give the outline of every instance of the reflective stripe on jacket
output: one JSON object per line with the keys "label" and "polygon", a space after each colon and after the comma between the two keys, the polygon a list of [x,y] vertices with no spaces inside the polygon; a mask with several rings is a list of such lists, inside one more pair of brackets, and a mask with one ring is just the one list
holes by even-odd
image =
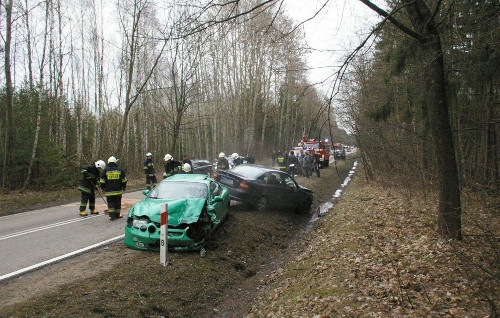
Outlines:
{"label": "reflective stripe on jacket", "polygon": [[127,180],[125,173],[116,163],[109,163],[104,170],[101,175],[100,183],[102,189],[106,192],[106,196],[121,195],[126,188]]}

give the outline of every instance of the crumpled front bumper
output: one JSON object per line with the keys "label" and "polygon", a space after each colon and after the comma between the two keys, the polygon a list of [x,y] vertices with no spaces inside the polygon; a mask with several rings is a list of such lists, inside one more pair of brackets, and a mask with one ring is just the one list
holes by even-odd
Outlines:
{"label": "crumpled front bumper", "polygon": [[[153,223],[149,223],[145,228],[145,230],[137,229],[132,226],[125,226],[125,237],[124,242],[127,247],[139,250],[155,250],[159,251],[160,243],[160,229]],[[169,228],[167,238],[169,250],[170,249],[178,251],[199,250],[205,242],[204,240],[197,242],[187,236],[188,226],[184,229],[175,229]],[[152,233],[149,232],[150,228]]]}

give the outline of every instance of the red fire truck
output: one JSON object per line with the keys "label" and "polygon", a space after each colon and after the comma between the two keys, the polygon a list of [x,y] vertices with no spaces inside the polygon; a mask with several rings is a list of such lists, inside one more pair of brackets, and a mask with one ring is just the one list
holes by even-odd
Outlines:
{"label": "red fire truck", "polygon": [[329,162],[330,150],[329,152],[330,145],[328,140],[327,139],[324,141],[312,139],[307,140],[305,136],[304,137],[303,135],[302,140],[299,144],[299,146],[303,147],[304,150],[316,150],[314,151],[320,155],[321,168],[322,167],[328,167],[329,166]]}

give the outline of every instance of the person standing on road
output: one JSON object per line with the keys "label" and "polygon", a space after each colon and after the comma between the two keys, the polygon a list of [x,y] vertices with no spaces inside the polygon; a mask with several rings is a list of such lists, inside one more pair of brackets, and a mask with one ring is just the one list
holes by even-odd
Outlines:
{"label": "person standing on road", "polygon": [[112,155],[108,160],[108,165],[101,174],[100,182],[101,186],[105,193],[107,199],[109,215],[109,219],[113,221],[124,216],[121,215],[121,201],[122,195],[126,188],[127,180],[124,170],[120,168],[117,164],[117,159]]}
{"label": "person standing on road", "polygon": [[217,163],[217,170],[228,170],[229,168],[229,163],[227,159],[226,160],[225,155],[222,151],[219,155],[219,157]]}
{"label": "person standing on road", "polygon": [[148,190],[151,190],[151,188],[156,186],[158,182],[155,173],[154,165],[152,159],[152,155],[149,151],[146,155],[146,159],[144,162],[144,167],[143,167],[146,178],[146,186]]}
{"label": "person standing on road", "polygon": [[304,160],[305,156],[303,150],[300,150],[300,153],[298,157],[299,167],[299,171],[300,175],[305,176],[304,169]]}
{"label": "person standing on road", "polygon": [[163,175],[164,179],[169,177],[178,173],[182,164],[181,162],[174,160],[172,156],[170,154],[166,154],[164,158],[165,162],[165,171]]}
{"label": "person standing on road", "polygon": [[318,177],[320,177],[320,165],[321,163],[320,158],[320,154],[315,152],[314,148],[312,151],[313,161],[313,165],[314,169],[312,170],[316,171],[317,178]]}
{"label": "person standing on road", "polygon": [[272,166],[274,167],[276,163],[276,153],[274,149],[271,156],[272,160]]}
{"label": "person standing on road", "polygon": [[308,151],[305,152],[304,163],[304,172],[306,177],[310,179],[312,167],[313,163],[313,159],[312,154],[308,153],[310,152]]}
{"label": "person standing on road", "polygon": [[277,161],[278,165],[278,169],[281,171],[286,171],[287,167],[287,162],[286,157],[279,152],[278,151]]}
{"label": "person standing on road", "polygon": [[79,211],[79,216],[86,216],[88,215],[85,211],[88,203],[90,214],[95,215],[100,214],[95,209],[95,190],[97,186],[98,179],[102,170],[106,166],[104,160],[99,160],[94,163],[81,169],[82,178],[80,184],[78,188],[81,192],[81,201]]}
{"label": "person standing on road", "polygon": [[[287,167],[287,171],[290,175],[294,176],[297,171],[298,160],[296,156],[295,155],[293,150],[292,149],[289,153],[287,162],[288,166]],[[295,166],[291,167],[292,163]]]}

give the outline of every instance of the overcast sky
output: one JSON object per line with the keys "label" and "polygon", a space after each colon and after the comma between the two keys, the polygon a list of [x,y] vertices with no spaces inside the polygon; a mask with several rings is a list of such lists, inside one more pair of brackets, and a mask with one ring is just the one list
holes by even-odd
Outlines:
{"label": "overcast sky", "polygon": [[[285,11],[287,15],[298,23],[312,18],[325,3],[327,4],[316,17],[310,21],[304,23],[303,27],[306,37],[307,45],[311,48],[311,52],[306,56],[307,63],[310,68],[309,74],[309,78],[312,83],[322,82],[338,69],[343,57],[354,48],[367,36],[374,25],[380,20],[374,12],[363,4],[358,0],[285,0]],[[323,85],[317,85],[322,92],[327,93],[331,82],[330,80]]]}

